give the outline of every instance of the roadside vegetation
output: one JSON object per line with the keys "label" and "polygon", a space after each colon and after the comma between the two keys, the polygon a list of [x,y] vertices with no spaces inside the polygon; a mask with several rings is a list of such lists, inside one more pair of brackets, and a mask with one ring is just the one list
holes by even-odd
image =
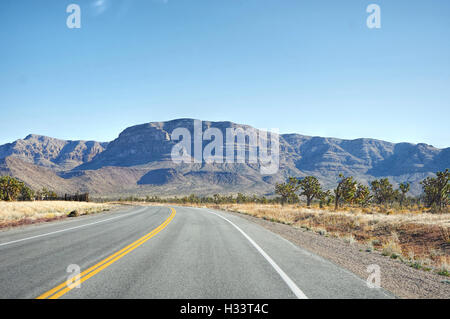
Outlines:
{"label": "roadside vegetation", "polygon": [[283,205],[292,204],[306,204],[306,208],[312,205],[329,210],[331,206],[336,211],[347,208],[365,208],[388,214],[407,211],[416,211],[432,213],[449,213],[450,195],[450,173],[447,168],[444,172],[436,172],[436,177],[428,177],[421,182],[423,192],[419,197],[407,196],[410,189],[410,183],[402,183],[396,190],[388,178],[371,181],[368,186],[361,183],[351,176],[339,175],[336,188],[329,190],[323,190],[319,180],[313,176],[309,176],[302,178],[289,177],[285,183],[276,184],[274,191],[277,196],[267,196],[248,195],[240,193],[236,195],[225,195],[215,194],[211,196],[199,196],[192,194],[188,196],[167,198],[157,196],[137,197],[133,196],[119,199],[120,202],[143,202],[185,204],[241,204],[248,203],[271,204],[279,204]]}
{"label": "roadside vegetation", "polygon": [[364,185],[351,176],[340,175],[336,188],[329,190],[324,190],[316,177],[310,176],[300,179],[293,177],[288,178],[286,182],[275,186],[276,197],[250,196],[239,193],[235,196],[218,194],[206,197],[193,195],[176,198],[162,198],[155,196],[144,198],[127,198],[120,201],[138,201],[150,203],[165,203],[205,207],[241,213],[318,233],[319,235],[339,238],[351,244],[357,242],[363,244],[366,252],[377,252],[387,257],[401,261],[415,268],[434,272],[449,277],[450,253],[450,216],[449,212],[450,196],[450,174],[448,170],[437,172],[435,177],[429,177],[422,181],[423,194],[417,197],[408,196],[410,185],[403,182],[396,190],[387,178],[370,181],[369,185]]}
{"label": "roadside vegetation", "polygon": [[112,205],[100,203],[77,202],[63,201],[30,201],[12,202],[0,201],[0,229],[10,227],[54,220],[61,219],[68,217],[86,215],[106,211],[112,208]]}
{"label": "roadside vegetation", "polygon": [[[44,188],[35,192],[21,181],[15,178],[8,176],[2,176],[0,179],[0,229],[15,226],[47,221],[96,213],[108,210],[113,206],[109,204],[74,201],[75,200],[89,199],[86,194],[76,195],[66,195],[62,197],[58,196],[55,192]],[[67,201],[61,200],[65,198]]]}
{"label": "roadside vegetation", "polygon": [[36,191],[27,186],[26,184],[18,179],[8,176],[0,176],[0,201],[54,201],[59,200],[74,201],[78,201],[89,202],[89,194],[87,193],[80,194],[78,193],[73,195],[69,194],[59,195],[54,191],[46,188],[45,187],[41,189]]}

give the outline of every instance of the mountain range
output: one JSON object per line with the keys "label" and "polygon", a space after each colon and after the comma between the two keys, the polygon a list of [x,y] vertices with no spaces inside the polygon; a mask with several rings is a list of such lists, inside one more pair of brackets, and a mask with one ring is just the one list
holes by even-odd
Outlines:
{"label": "mountain range", "polygon": [[[177,128],[186,128],[193,137],[194,119],[178,119],[165,122],[152,122],[127,128],[114,141],[107,143],[92,141],[68,141],[33,134],[11,143],[0,146],[0,175],[10,175],[20,179],[35,189],[45,187],[60,193],[90,192],[93,196],[112,198],[133,195],[183,196],[193,193],[204,195],[237,193],[269,195],[273,193],[275,183],[283,181],[289,176],[301,177],[311,175],[318,177],[325,189],[334,187],[340,173],[354,176],[365,184],[374,179],[388,177],[394,185],[406,181],[411,183],[411,194],[417,195],[421,192],[420,181],[436,172],[450,167],[450,148],[439,149],[427,144],[394,143],[366,138],[351,140],[290,134],[279,135],[280,149],[280,169],[275,175],[262,175],[259,164],[241,163],[187,163],[177,164],[171,160],[172,148],[179,142],[172,139],[172,132]],[[225,137],[227,128],[251,129],[250,126],[227,122],[202,121],[202,130],[213,128],[220,130]]]}

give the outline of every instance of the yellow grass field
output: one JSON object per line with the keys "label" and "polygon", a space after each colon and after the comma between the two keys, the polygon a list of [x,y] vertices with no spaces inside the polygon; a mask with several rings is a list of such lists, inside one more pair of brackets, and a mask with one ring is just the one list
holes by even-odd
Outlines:
{"label": "yellow grass field", "polygon": [[0,201],[0,228],[32,223],[43,221],[48,221],[66,217],[70,212],[75,211],[80,215],[93,214],[111,209],[114,205],[105,204],[82,202],[54,201],[15,202],[6,202]]}
{"label": "yellow grass field", "polygon": [[379,208],[345,208],[337,212],[330,209],[308,208],[296,205],[287,205],[283,206],[275,204],[271,205],[252,204],[219,204],[203,205],[206,207],[242,213],[264,219],[285,224],[315,232],[321,235],[341,238],[351,243],[356,241],[366,245],[367,250],[378,250],[384,255],[410,263],[413,267],[428,270],[433,269],[444,274],[448,274],[450,262],[450,214],[433,214],[424,212],[420,210],[411,211],[405,210],[399,210],[385,211]]}

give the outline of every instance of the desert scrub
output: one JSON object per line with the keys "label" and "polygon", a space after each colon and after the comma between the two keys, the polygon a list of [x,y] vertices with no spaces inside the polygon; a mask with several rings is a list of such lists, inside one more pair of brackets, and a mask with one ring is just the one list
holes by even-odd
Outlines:
{"label": "desert scrub", "polygon": [[356,242],[356,240],[354,236],[352,235],[354,234],[349,234],[347,235],[346,235],[342,237],[345,242],[349,244],[352,244]]}
{"label": "desert scrub", "polygon": [[375,249],[373,243],[372,239],[371,241],[370,239],[366,244],[366,245],[365,251],[368,252],[373,252]]}
{"label": "desert scrub", "polygon": [[326,229],[322,228],[316,228],[313,230],[317,233],[322,236],[326,236],[327,234],[327,233]]}
{"label": "desert scrub", "polygon": [[382,249],[382,254],[385,256],[389,256],[394,259],[396,259],[402,255],[402,249],[399,243],[399,239],[397,233],[393,232],[391,235],[391,237],[387,242],[383,244]]}
{"label": "desert scrub", "polygon": [[440,275],[448,277],[450,277],[450,274],[449,269],[447,265],[442,265],[440,269],[439,269],[437,273]]}

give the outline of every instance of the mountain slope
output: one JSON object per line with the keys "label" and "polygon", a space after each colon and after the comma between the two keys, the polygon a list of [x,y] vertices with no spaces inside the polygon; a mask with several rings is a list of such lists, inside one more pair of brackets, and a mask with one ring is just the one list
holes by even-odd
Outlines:
{"label": "mountain slope", "polygon": [[[412,183],[411,194],[420,194],[420,180],[450,166],[450,148],[438,149],[426,144],[392,143],[371,139],[344,140],[335,138],[312,137],[295,134],[280,135],[280,169],[276,175],[261,175],[259,164],[240,163],[208,164],[204,162],[195,164],[176,164],[171,159],[172,148],[178,141],[172,140],[171,135],[176,128],[185,128],[194,136],[194,119],[181,119],[166,122],[154,122],[135,126],[125,129],[114,142],[106,143],[75,141],[65,141],[34,135],[0,147],[0,174],[9,174],[20,178],[35,188],[44,186],[62,192],[87,191],[97,196],[148,195],[184,195],[192,193],[205,194],[242,192],[247,193],[269,194],[273,192],[274,184],[284,180],[289,176],[299,176],[314,175],[320,179],[325,188],[334,187],[340,173],[354,176],[365,183],[376,178],[388,177],[395,184],[406,181]],[[214,128],[221,132],[225,139],[227,128],[251,129],[250,126],[227,122],[213,122],[203,121],[200,128],[203,132],[209,128]],[[211,141],[203,141],[203,147]],[[250,148],[244,146],[247,154]]]}
{"label": "mountain slope", "polygon": [[21,159],[22,161],[57,170],[68,170],[80,165],[91,160],[106,148],[107,143],[101,143],[93,141],[66,141],[44,136],[30,134],[25,139],[21,139],[11,143],[0,146],[0,159],[11,157]]}

